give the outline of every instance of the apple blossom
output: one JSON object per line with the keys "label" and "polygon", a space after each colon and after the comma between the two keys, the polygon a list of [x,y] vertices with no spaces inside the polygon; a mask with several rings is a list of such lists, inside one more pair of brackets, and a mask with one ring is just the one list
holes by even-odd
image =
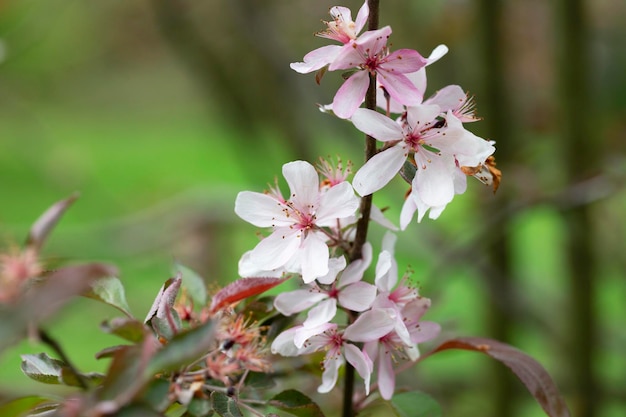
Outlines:
{"label": "apple blossom", "polygon": [[426,64],[426,60],[416,51],[408,49],[402,49],[389,53],[387,46],[387,40],[393,31],[387,26],[380,29],[366,32],[352,42],[349,48],[345,47],[340,50],[328,67],[328,71],[354,69],[356,70],[344,83],[339,89],[334,97],[332,107],[334,114],[341,118],[350,118],[354,112],[364,100],[369,84],[369,74],[375,74],[377,82],[384,87],[388,94],[400,103],[408,106],[421,103],[420,93],[410,80],[403,74],[416,72]]}
{"label": "apple blossom", "polygon": [[277,188],[266,194],[246,191],[238,193],[234,210],[241,218],[259,227],[272,227],[272,233],[261,241],[240,263],[240,270],[264,270],[269,271],[284,267],[287,272],[301,273],[305,284],[328,273],[329,250],[327,244],[328,236],[323,228],[335,226],[338,220],[355,215],[359,202],[349,182],[342,182],[330,188],[321,190],[317,173],[312,165],[304,161],[289,162],[283,166],[283,174],[289,185],[290,190],[289,199],[284,199]]}
{"label": "apple blossom", "polygon": [[289,66],[295,71],[301,73],[307,73],[318,70],[330,64],[345,46],[350,47],[350,43],[355,39],[366,23],[369,15],[369,9],[366,0],[360,9],[357,15],[356,21],[352,21],[351,13],[350,9],[340,6],[335,6],[330,9],[330,14],[333,19],[331,22],[323,22],[327,25],[327,29],[316,33],[317,36],[338,41],[345,45],[328,45],[314,50],[305,55],[302,62],[293,63]]}
{"label": "apple blossom", "polygon": [[495,150],[492,144],[476,136],[464,129],[460,120],[453,115],[451,111],[442,114],[440,106],[431,104],[408,107],[405,121],[399,123],[377,112],[367,109],[357,109],[351,120],[357,128],[367,134],[390,145],[372,158],[356,173],[353,182],[355,190],[361,195],[368,195],[382,188],[399,172],[409,156],[416,168],[416,174],[412,181],[412,187],[419,195],[424,204],[433,207],[444,206],[451,201],[455,193],[454,177],[456,169],[460,166],[477,166],[483,163]]}

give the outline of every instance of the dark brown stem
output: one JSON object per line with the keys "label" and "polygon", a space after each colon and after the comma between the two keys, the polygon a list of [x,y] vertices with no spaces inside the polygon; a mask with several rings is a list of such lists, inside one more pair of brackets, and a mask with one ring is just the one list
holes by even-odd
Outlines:
{"label": "dark brown stem", "polygon": [[[357,223],[355,240],[350,255],[350,262],[362,258],[362,248],[366,241],[368,230],[372,201],[372,195],[362,197],[360,205],[360,210],[361,216]],[[343,417],[353,417],[355,413],[353,401],[354,390],[355,372],[354,368],[347,362],[346,367],[344,381]],[[368,0],[369,11],[368,30],[374,30],[378,29],[379,21],[379,0]],[[376,75],[370,73],[369,80],[370,81],[365,100],[365,105],[367,109],[376,110]],[[365,140],[365,161],[367,161],[375,155],[377,151],[375,139],[367,134]],[[350,314],[347,322],[352,323],[356,318],[355,314]]]}

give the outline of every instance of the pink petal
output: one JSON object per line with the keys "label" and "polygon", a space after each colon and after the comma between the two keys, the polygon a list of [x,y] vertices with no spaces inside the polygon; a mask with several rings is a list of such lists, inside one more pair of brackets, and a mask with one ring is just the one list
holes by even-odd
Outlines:
{"label": "pink petal", "polygon": [[403,74],[416,72],[422,68],[427,64],[427,60],[420,55],[417,51],[410,49],[399,49],[389,54],[384,60],[384,62],[379,66],[386,71]]}
{"label": "pink petal", "polygon": [[441,108],[442,112],[446,112],[458,108],[461,103],[466,100],[466,94],[459,85],[449,85],[439,90],[424,103],[427,104],[433,104],[437,105]]}
{"label": "pink petal", "polygon": [[291,63],[289,68],[299,73],[309,73],[318,70],[332,62],[341,50],[341,45],[327,45],[312,51],[305,55],[302,62]]}
{"label": "pink petal", "polygon": [[353,181],[353,185],[355,190],[359,195],[364,196],[371,194],[379,190],[389,183],[402,167],[407,157],[407,152],[405,147],[400,143],[377,154],[369,160],[366,163],[355,175]]}
{"label": "pink petal", "polygon": [[238,193],[235,204],[235,213],[244,220],[258,227],[275,227],[288,226],[294,223],[294,219],[287,218],[282,210],[286,207],[274,198],[266,194],[248,191]]}
{"label": "pink petal", "polygon": [[370,384],[370,379],[372,371],[373,366],[372,362],[366,354],[365,354],[355,346],[348,343],[344,345],[344,354],[346,359],[355,369],[364,381],[365,385],[365,392],[367,396],[369,394]]}
{"label": "pink petal", "polygon": [[377,70],[377,80],[387,91],[393,99],[406,106],[410,106],[419,105],[422,101],[422,95],[415,85],[403,74],[393,72],[381,69]]}
{"label": "pink petal", "polygon": [[375,309],[367,311],[360,315],[354,323],[347,327],[344,333],[344,338],[356,342],[365,342],[379,339],[389,333],[395,326],[397,315],[394,309]]}
{"label": "pink petal", "polygon": [[282,171],[290,189],[290,195],[288,199],[294,203],[298,209],[302,210],[312,205],[316,207],[318,203],[319,189],[319,177],[314,167],[309,163],[305,161],[293,161],[283,165]]}
{"label": "pink petal", "polygon": [[393,371],[393,367],[390,352],[381,351],[378,360],[378,388],[382,398],[389,401],[393,395],[395,387],[395,375]]}
{"label": "pink petal", "polygon": [[305,283],[310,283],[318,277],[324,276],[328,273],[329,251],[328,247],[323,239],[322,239],[316,234],[312,233],[308,233],[304,240],[299,254],[301,261],[302,278]]}
{"label": "pink petal", "polygon": [[300,289],[295,291],[285,292],[277,295],[274,301],[274,307],[283,315],[288,316],[305,310],[316,304],[329,296],[325,293],[318,292],[311,289]]}
{"label": "pink petal", "polygon": [[376,296],[377,288],[373,285],[362,281],[354,283],[343,288],[339,293],[338,300],[340,305],[343,307],[353,311],[360,312],[364,311],[370,308]]}
{"label": "pink petal", "polygon": [[369,16],[369,8],[367,0],[365,0],[363,4],[359,10],[355,21],[355,31],[357,34],[362,30],[366,23]]}
{"label": "pink petal", "polygon": [[422,343],[433,339],[438,336],[441,330],[441,326],[437,323],[428,321],[419,322],[419,326],[415,328],[410,330],[411,336],[411,341],[416,344]]}
{"label": "pink petal", "polygon": [[355,127],[364,133],[373,137],[378,140],[385,142],[395,140],[399,140],[403,138],[403,130],[399,123],[373,110],[362,108],[355,111],[351,118],[351,120]]}
{"label": "pink petal", "polygon": [[391,34],[392,30],[390,26],[386,26],[376,30],[364,32],[355,42],[358,46],[361,51],[366,51],[369,57],[372,57],[380,52],[387,43],[387,41]]}
{"label": "pink petal", "polygon": [[352,187],[346,180],[334,186],[321,195],[315,221],[316,225],[321,226],[337,226],[336,220],[344,218],[354,215],[359,207],[360,199],[356,196]]}
{"label": "pink petal", "polygon": [[369,74],[365,71],[358,71],[348,78],[339,89],[334,97],[332,105],[333,107],[333,111],[337,117],[344,119],[350,118],[361,104],[364,100],[369,84]]}

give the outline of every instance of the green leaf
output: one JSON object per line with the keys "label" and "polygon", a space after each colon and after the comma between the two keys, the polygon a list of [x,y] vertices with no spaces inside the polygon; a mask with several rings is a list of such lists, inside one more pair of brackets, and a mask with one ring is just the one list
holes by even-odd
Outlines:
{"label": "green leaf", "polygon": [[194,305],[201,308],[205,306],[207,302],[207,291],[204,279],[191,269],[179,263],[174,263],[173,268],[174,275],[177,271],[182,275],[183,285],[188,291],[188,295],[192,298]]}
{"label": "green leaf", "polygon": [[67,367],[61,368],[61,381],[64,385],[78,387],[84,387],[83,383],[86,382],[90,386],[97,386],[103,381],[105,376],[102,374],[94,372],[83,374],[85,373],[80,373],[81,379],[79,379],[74,371]]}
{"label": "green leaf", "polygon": [[167,380],[160,378],[155,378],[149,385],[146,390],[142,395],[143,400],[154,409],[161,412],[165,412],[171,403],[168,396],[171,383]]}
{"label": "green leaf", "polygon": [[243,417],[243,414],[241,412],[234,399],[224,394],[215,391],[211,393],[211,404],[215,412],[219,415],[223,417]]}
{"label": "green leaf", "polygon": [[131,404],[121,409],[115,413],[115,417],[139,417],[137,416],[146,417],[165,417],[165,415],[161,413],[154,410],[147,405],[143,404]]}
{"label": "green leaf", "polygon": [[197,417],[202,417],[209,416],[213,414],[213,408],[209,399],[202,398],[198,398],[194,397],[192,399],[187,407],[187,413],[192,416]]}
{"label": "green leaf", "polygon": [[294,415],[298,417],[325,417],[320,407],[307,396],[296,390],[286,390],[276,395],[268,401],[270,405],[276,408]]}
{"label": "green leaf", "polygon": [[126,315],[131,318],[133,317],[125,297],[125,291],[123,285],[119,279],[115,277],[108,277],[97,280],[91,284],[91,290],[84,296],[95,299],[116,308]]}
{"label": "green leaf", "polygon": [[213,321],[208,321],[202,325],[193,329],[182,332],[175,336],[154,355],[146,370],[147,376],[151,376],[160,372],[176,370],[182,366],[190,363],[205,354],[215,343],[215,327]]}
{"label": "green leaf", "polygon": [[417,170],[416,166],[412,163],[408,161],[406,161],[403,166],[402,170],[400,172],[401,177],[409,184],[412,184],[412,182],[416,174]]}
{"label": "green leaf", "polygon": [[103,322],[100,327],[104,332],[116,335],[128,341],[135,343],[139,343],[145,338],[147,333],[149,330],[143,323],[131,318],[122,318],[118,317],[111,320]]}
{"label": "green leaf", "polygon": [[40,353],[35,355],[29,354],[20,355],[22,359],[21,368],[25,375],[32,379],[43,383],[52,384],[61,384],[62,382],[61,376],[62,370],[66,365],[64,362],[50,357],[45,353]]}
{"label": "green leaf", "polygon": [[396,411],[398,416],[403,417],[441,417],[442,413],[441,407],[432,397],[425,393],[418,391],[412,391],[397,394],[392,397],[391,402],[393,407]]}
{"label": "green leaf", "polygon": [[58,407],[58,402],[51,402],[51,398],[40,396],[28,396],[15,399],[2,404],[0,404],[0,416],[19,416],[24,415],[25,411],[34,410],[38,407],[42,406],[51,407]]}

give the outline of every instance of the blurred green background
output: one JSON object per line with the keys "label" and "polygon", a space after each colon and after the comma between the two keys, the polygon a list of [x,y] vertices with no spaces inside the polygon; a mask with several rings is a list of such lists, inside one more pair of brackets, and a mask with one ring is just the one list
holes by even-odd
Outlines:
{"label": "blurred green background", "polygon": [[[236,192],[246,189],[262,191],[287,161],[338,155],[360,166],[363,138],[348,124],[318,112],[315,103],[328,103],[342,81],[337,74],[328,74],[319,87],[312,76],[299,76],[287,66],[326,41],[313,37],[335,2],[295,0],[216,0],[201,2],[188,0],[90,1],[66,0],[0,0],[0,236],[7,246],[21,243],[31,223],[52,203],[80,190],[81,197],[56,229],[44,252],[50,263],[99,260],[118,264],[132,310],[142,318],[176,259],[201,273],[211,283],[225,283],[237,278],[237,258],[256,243],[255,229],[233,215]],[[392,48],[413,48],[426,55],[441,42],[451,48],[448,55],[428,69],[430,94],[447,84],[459,84],[475,96],[482,122],[468,126],[474,133],[497,141],[497,161],[505,176],[497,196],[476,181],[446,209],[440,219],[411,225],[399,238],[400,269],[410,269],[433,306],[427,317],[443,324],[443,338],[468,335],[493,337],[513,344],[538,359],[551,372],[575,416],[623,417],[626,413],[626,305],[626,258],[622,244],[626,235],[626,25],[626,3],[621,0],[506,0],[381,1],[381,24],[393,26]],[[442,353],[399,378],[433,395],[442,405],[446,416],[540,417],[541,409],[504,367],[473,353]],[[82,370],[104,370],[106,363],[94,360],[93,353],[119,341],[100,332],[97,325],[117,312],[88,300],[78,300],[49,322],[50,332],[62,342]],[[37,343],[24,342],[0,355],[0,389],[23,394],[43,389],[20,374],[18,354],[42,351]],[[396,223],[406,186],[398,179],[374,200]],[[378,248],[383,231],[373,227],[370,239]],[[343,1],[356,14],[361,1]]]}

